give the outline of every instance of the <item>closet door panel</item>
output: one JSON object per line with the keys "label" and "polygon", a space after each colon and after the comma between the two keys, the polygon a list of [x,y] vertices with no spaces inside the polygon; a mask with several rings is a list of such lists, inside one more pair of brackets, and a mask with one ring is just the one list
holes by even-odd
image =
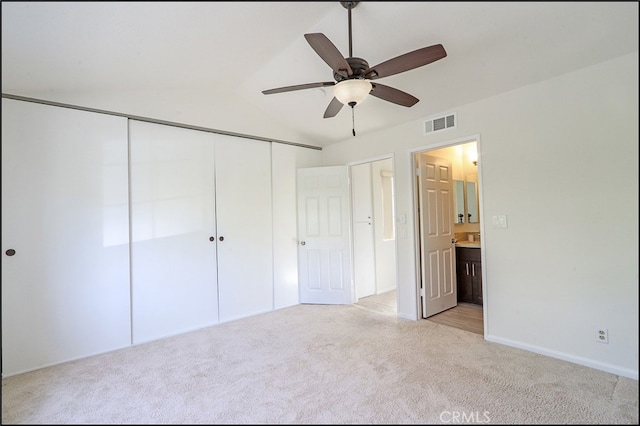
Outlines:
{"label": "closet door panel", "polygon": [[271,189],[271,143],[223,135],[216,135],[216,193],[218,244],[218,274],[220,322],[228,321],[273,310],[273,261]]}
{"label": "closet door panel", "polygon": [[132,266],[133,340],[135,344],[201,328],[218,322],[217,279],[216,274],[216,242],[209,239],[216,236],[215,217],[214,137],[211,133],[131,120],[130,128],[132,232]]}
{"label": "closet door panel", "polygon": [[[125,118],[7,99],[2,99],[2,369],[4,375],[11,375],[127,346],[131,343],[130,321],[127,135],[127,123]],[[5,254],[8,249],[16,250],[14,256]]]}

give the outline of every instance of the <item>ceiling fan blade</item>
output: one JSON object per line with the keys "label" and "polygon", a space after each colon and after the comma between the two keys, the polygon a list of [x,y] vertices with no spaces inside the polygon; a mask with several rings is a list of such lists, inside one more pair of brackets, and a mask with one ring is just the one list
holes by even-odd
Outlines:
{"label": "ceiling fan blade", "polygon": [[338,99],[334,97],[330,103],[325,111],[323,118],[331,118],[337,115],[338,112],[342,109],[343,105]]}
{"label": "ceiling fan blade", "polygon": [[374,96],[387,101],[403,106],[410,107],[416,104],[420,100],[407,93],[391,87],[377,83],[372,83],[372,90],[370,91],[370,95]]}
{"label": "ceiling fan blade", "polygon": [[317,54],[331,67],[334,72],[341,75],[345,78],[353,74],[353,72],[349,64],[336,47],[323,33],[312,33],[310,34],[305,34],[304,37]]}
{"label": "ceiling fan blade", "polygon": [[381,63],[366,70],[363,74],[369,79],[375,79],[393,75],[420,67],[436,61],[448,56],[442,44],[438,44],[431,46],[422,48],[399,56]]}
{"label": "ceiling fan blade", "polygon": [[306,89],[322,87],[333,86],[335,85],[335,82],[320,82],[316,83],[312,83],[283,87],[265,90],[261,92],[266,95],[271,94],[286,92]]}

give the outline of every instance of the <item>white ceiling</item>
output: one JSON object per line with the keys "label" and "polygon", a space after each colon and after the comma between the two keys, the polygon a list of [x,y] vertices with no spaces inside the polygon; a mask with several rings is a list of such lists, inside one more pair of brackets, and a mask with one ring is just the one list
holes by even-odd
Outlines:
{"label": "white ceiling", "polygon": [[[347,106],[335,118],[321,118],[332,97],[331,88],[311,89],[263,96],[262,90],[285,86],[334,80],[332,71],[304,40],[304,33],[321,32],[333,42],[343,55],[348,56],[348,11],[338,2],[304,2],[2,2],[2,93],[26,96],[31,93],[119,90],[198,90],[208,94],[215,103],[216,94],[235,95],[321,147],[351,137],[352,116]],[[355,108],[355,128],[359,135],[452,110],[458,106],[626,54],[638,51],[638,2],[371,2],[363,1],[352,11],[353,33],[353,56],[364,58],[371,66],[421,47],[442,43],[448,54],[446,59],[378,81],[416,96],[421,101],[409,109],[370,96]]]}

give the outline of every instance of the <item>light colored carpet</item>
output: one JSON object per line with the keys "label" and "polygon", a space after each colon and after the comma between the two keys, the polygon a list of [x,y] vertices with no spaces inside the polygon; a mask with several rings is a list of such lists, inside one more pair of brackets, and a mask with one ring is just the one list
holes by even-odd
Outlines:
{"label": "light colored carpet", "polygon": [[468,423],[521,424],[638,424],[638,381],[489,342],[476,334],[427,321],[412,321],[396,318],[393,293],[364,299],[352,306],[299,305],[177,336],[12,377],[2,379],[2,424],[401,424]]}

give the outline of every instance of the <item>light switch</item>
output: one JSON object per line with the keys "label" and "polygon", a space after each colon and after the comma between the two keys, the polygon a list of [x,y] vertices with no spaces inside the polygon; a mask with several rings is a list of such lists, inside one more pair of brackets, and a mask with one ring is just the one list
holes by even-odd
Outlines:
{"label": "light switch", "polygon": [[400,239],[406,239],[407,237],[407,230],[405,225],[399,225],[396,230],[397,234],[397,237]]}
{"label": "light switch", "polygon": [[507,228],[507,219],[506,215],[496,215],[492,216],[492,228]]}

